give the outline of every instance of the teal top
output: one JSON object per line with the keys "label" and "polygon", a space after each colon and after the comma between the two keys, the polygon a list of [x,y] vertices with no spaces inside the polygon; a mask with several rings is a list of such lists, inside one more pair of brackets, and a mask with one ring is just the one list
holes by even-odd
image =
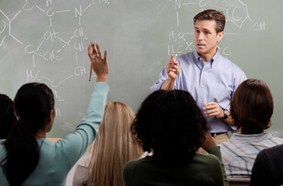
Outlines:
{"label": "teal top", "polygon": [[160,164],[159,160],[153,156],[149,156],[142,159],[132,161],[127,164],[124,169],[124,178],[125,186],[189,186],[221,186],[228,185],[228,183],[224,172],[223,165],[220,160],[221,159],[221,155],[219,147],[214,147],[208,150],[209,154],[202,154],[198,153],[189,161],[179,166],[172,167],[164,164]]}
{"label": "teal top", "polygon": [[[22,186],[61,186],[65,185],[65,180],[67,175],[69,171],[76,162],[83,154],[87,148],[95,138],[98,131],[98,127],[102,120],[107,99],[107,95],[109,91],[109,87],[107,83],[101,82],[96,82],[93,93],[92,93],[87,112],[86,114],[79,124],[74,132],[66,136],[55,143],[48,141],[44,138],[38,139],[38,143],[40,148],[40,159],[38,164],[36,168],[30,176],[26,180]],[[9,185],[3,172],[1,167],[0,169],[0,186],[7,186]],[[0,148],[0,161],[6,156],[6,152],[4,147],[1,143]]]}

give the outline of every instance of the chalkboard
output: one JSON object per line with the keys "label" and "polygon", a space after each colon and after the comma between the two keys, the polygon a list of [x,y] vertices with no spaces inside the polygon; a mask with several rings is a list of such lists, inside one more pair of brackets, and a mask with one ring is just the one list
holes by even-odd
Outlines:
{"label": "chalkboard", "polygon": [[60,137],[72,131],[85,113],[95,78],[89,83],[89,61],[87,55],[87,45],[91,42],[98,42],[103,50],[107,48],[110,66],[110,73],[109,82],[111,89],[108,100],[126,102],[136,111],[142,100],[148,95],[150,86],[158,79],[159,73],[166,64],[171,53],[179,54],[194,50],[193,37],[193,16],[202,10],[211,8],[223,11],[227,19],[224,37],[219,46],[221,53],[238,65],[244,70],[249,78],[256,78],[264,80],[268,83],[273,93],[275,104],[275,112],[272,119],[273,123],[271,130],[283,135],[283,128],[281,124],[283,120],[283,89],[281,77],[283,66],[281,54],[283,50],[283,39],[282,35],[283,25],[282,17],[283,3],[277,0],[157,0],[0,0],[0,92],[8,95],[13,98],[18,88],[24,83],[34,81],[46,83],[54,91],[56,99],[56,110],[57,116],[50,137]]}

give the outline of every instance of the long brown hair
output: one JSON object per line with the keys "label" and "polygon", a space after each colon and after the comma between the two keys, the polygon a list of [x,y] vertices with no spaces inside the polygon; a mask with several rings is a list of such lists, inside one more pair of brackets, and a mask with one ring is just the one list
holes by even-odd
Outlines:
{"label": "long brown hair", "polygon": [[140,157],[142,152],[141,149],[135,141],[133,141],[132,135],[130,131],[130,126],[134,119],[135,115],[132,109],[127,105],[123,103],[119,102],[108,102],[105,109],[104,116],[103,120],[100,126],[97,138],[95,140],[90,147],[88,153],[91,153],[91,160],[89,165],[88,178],[88,185],[110,186],[108,185],[122,186],[124,185],[123,178],[123,169],[125,165],[129,160],[136,159]]}

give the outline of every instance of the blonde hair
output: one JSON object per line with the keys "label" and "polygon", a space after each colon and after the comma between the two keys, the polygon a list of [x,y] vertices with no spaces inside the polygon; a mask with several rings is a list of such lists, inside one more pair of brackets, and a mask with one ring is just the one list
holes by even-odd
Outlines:
{"label": "blonde hair", "polygon": [[119,102],[108,102],[105,109],[103,120],[100,126],[97,138],[92,144],[89,150],[91,154],[91,158],[89,166],[88,175],[88,180],[87,185],[104,186],[114,185],[117,186],[124,186],[123,177],[123,169],[126,163],[130,160],[139,158],[141,156],[142,152],[136,141],[134,141],[132,135],[130,131],[130,127],[134,119],[135,115],[132,109],[127,105],[123,103]]}

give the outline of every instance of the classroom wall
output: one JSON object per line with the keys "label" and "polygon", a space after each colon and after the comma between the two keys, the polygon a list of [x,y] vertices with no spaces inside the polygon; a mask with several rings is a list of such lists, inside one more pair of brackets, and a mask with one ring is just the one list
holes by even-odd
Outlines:
{"label": "classroom wall", "polygon": [[170,54],[180,54],[194,49],[193,38],[193,16],[201,10],[211,8],[223,11],[227,18],[225,35],[219,46],[222,53],[244,70],[248,77],[263,79],[269,84],[274,96],[275,106],[275,112],[272,119],[273,123],[271,130],[283,134],[283,113],[283,90],[281,76],[283,67],[281,54],[283,49],[283,39],[282,35],[283,23],[281,19],[283,4],[280,0],[173,0],[18,0],[0,0],[0,92],[13,97],[20,86],[24,83],[34,81],[45,83],[54,91],[56,98],[56,111],[57,115],[54,128],[48,137],[61,137],[73,130],[87,109],[87,103],[95,81],[95,76],[89,83],[89,61],[87,55],[87,45],[91,42],[99,42],[102,49],[108,49],[110,72],[109,82],[111,89],[109,100],[126,102],[136,111],[142,100],[147,96],[149,87],[158,79],[159,73],[167,62]]}

